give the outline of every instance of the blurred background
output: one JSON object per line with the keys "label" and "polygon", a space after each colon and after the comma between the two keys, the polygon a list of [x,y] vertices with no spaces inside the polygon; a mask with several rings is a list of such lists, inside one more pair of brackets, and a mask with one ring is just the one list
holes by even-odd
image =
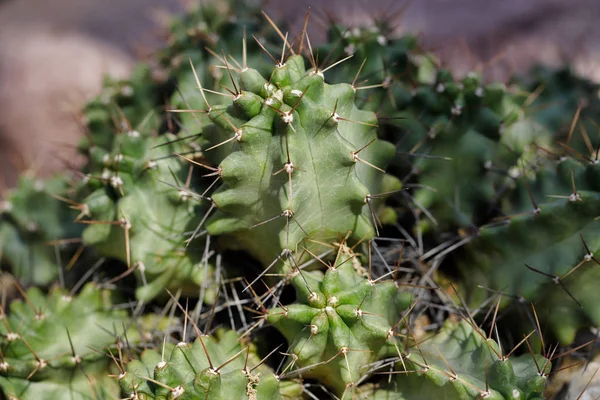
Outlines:
{"label": "blurred background", "polygon": [[[18,172],[30,167],[43,176],[62,166],[54,154],[73,145],[81,134],[77,122],[77,112],[84,101],[98,92],[105,74],[121,77],[127,76],[135,61],[163,44],[160,26],[166,15],[181,12],[188,0],[0,0],[0,191],[15,184]],[[284,18],[297,28],[302,24],[308,5],[313,11],[310,33],[315,41],[324,37],[322,23],[330,17],[356,25],[366,24],[376,15],[393,15],[397,23],[397,32],[419,32],[428,48],[438,54],[442,61],[460,74],[475,68],[482,72],[487,80],[504,80],[514,73],[523,73],[537,62],[558,65],[568,61],[581,73],[595,80],[600,80],[600,16],[600,1],[594,0],[415,0],[402,2],[386,0],[331,0],[325,1],[297,0],[272,0],[266,2],[265,11],[273,17]]]}

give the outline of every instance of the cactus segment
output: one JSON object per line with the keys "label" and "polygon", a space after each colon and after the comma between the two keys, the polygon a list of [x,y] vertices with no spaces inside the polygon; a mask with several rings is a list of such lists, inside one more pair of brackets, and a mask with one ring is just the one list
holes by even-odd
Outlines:
{"label": "cactus segment", "polygon": [[[525,182],[520,185],[521,193],[517,192],[513,198],[515,207],[512,211],[521,212],[519,199],[528,202],[528,213],[511,218],[506,225],[483,229],[480,235],[466,246],[466,254],[460,262],[464,278],[463,282],[474,305],[486,294],[476,289],[477,285],[506,293],[505,304],[512,299],[522,299],[534,303],[538,315],[550,332],[564,345],[572,343],[578,329],[600,324],[597,304],[600,299],[594,285],[600,277],[597,262],[593,254],[600,250],[600,243],[597,238],[600,227],[598,219],[600,207],[599,166],[594,163],[586,165],[569,158],[559,162],[549,161],[542,165],[526,191]],[[534,199],[534,205],[529,201],[528,190]]]}
{"label": "cactus segment", "polygon": [[134,360],[127,364],[126,371],[119,378],[120,386],[127,395],[142,399],[224,399],[275,400],[283,398],[298,398],[302,391],[301,386],[293,382],[280,381],[269,367],[261,363],[250,343],[243,347],[236,333],[232,331],[218,330],[214,336],[200,336],[192,343],[181,342],[176,345],[169,344],[162,350],[162,354],[148,349],[142,353],[140,360]]}
{"label": "cactus segment", "polygon": [[383,169],[393,156],[393,145],[383,141],[377,141],[374,127],[376,119],[373,113],[360,110],[354,105],[355,92],[349,84],[327,85],[321,74],[305,70],[303,58],[291,55],[285,62],[275,68],[268,81],[252,68],[240,72],[240,90],[230,106],[214,106],[209,114],[212,124],[203,130],[203,138],[208,141],[204,151],[205,157],[219,168],[223,184],[211,197],[218,210],[207,222],[207,231],[213,235],[231,234],[239,247],[246,249],[265,264],[269,264],[284,251],[294,251],[305,238],[330,242],[351,232],[350,241],[356,241],[374,236],[372,195],[381,194],[385,175]]}
{"label": "cactus segment", "polygon": [[326,271],[297,272],[291,281],[296,291],[296,303],[271,309],[266,317],[287,339],[291,356],[286,368],[292,375],[302,371],[302,376],[316,378],[339,393],[343,393],[347,388],[369,374],[369,365],[377,360],[397,354],[398,348],[393,332],[402,312],[410,306],[413,296],[408,292],[401,292],[393,281],[374,282],[365,277],[366,272],[349,249],[341,244],[335,264]]}
{"label": "cactus segment", "polygon": [[113,363],[104,353],[107,347],[114,348],[117,334],[124,334],[131,345],[139,342],[144,328],[133,326],[125,310],[112,310],[112,302],[109,291],[88,283],[75,297],[63,289],[55,288],[46,296],[37,288],[30,288],[26,293],[26,301],[16,300],[11,302],[9,315],[2,314],[4,321],[0,326],[1,343],[0,368],[0,386],[6,395],[23,400],[45,398],[95,399],[118,396],[118,385],[108,378],[109,366]]}
{"label": "cactus segment", "polygon": [[550,362],[541,356],[527,354],[517,357],[506,357],[496,342],[487,338],[485,333],[465,320],[459,322],[448,320],[439,333],[410,350],[410,354],[404,357],[403,362],[392,384],[371,393],[365,392],[365,398],[380,400],[404,399],[408,400],[419,399],[475,400],[480,399],[509,400],[542,400],[546,377],[552,367]]}
{"label": "cactus segment", "polygon": [[[9,192],[2,203],[2,211],[0,215],[0,240],[2,252],[2,261],[8,265],[13,275],[23,282],[41,285],[46,285],[52,282],[57,276],[60,268],[56,250],[61,254],[68,255],[69,244],[61,244],[61,240],[80,237],[81,227],[72,222],[72,218],[68,206],[58,199],[51,196],[64,196],[67,190],[67,180],[61,176],[46,180],[36,179],[24,173],[20,179],[18,187]],[[52,241],[57,243],[52,247]]]}
{"label": "cactus segment", "polygon": [[[116,136],[113,151],[104,152],[96,148],[92,156],[91,170],[90,177],[81,191],[82,202],[89,211],[88,218],[80,221],[88,224],[82,236],[86,244],[94,245],[100,254],[121,260],[130,268],[134,268],[141,284],[136,291],[138,299],[146,301],[164,293],[164,288],[175,290],[181,289],[189,295],[196,295],[201,283],[212,280],[213,272],[205,246],[197,242],[186,250],[186,232],[192,232],[202,218],[202,210],[207,202],[190,188],[191,169],[174,154],[189,152],[188,147],[177,141],[175,135],[167,134],[154,138],[137,134],[122,134]],[[97,165],[93,164],[95,159],[101,160]],[[210,294],[206,300],[210,301]]]}

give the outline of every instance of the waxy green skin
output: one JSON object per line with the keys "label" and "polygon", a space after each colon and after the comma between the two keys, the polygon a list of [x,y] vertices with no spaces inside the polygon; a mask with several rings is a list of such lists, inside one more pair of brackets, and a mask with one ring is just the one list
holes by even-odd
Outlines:
{"label": "waxy green skin", "polygon": [[287,369],[293,374],[296,369],[303,370],[302,376],[316,378],[339,394],[343,393],[348,385],[357,382],[370,372],[368,365],[383,358],[397,354],[397,348],[401,348],[400,341],[396,341],[391,331],[394,326],[401,318],[401,313],[410,306],[413,296],[408,292],[400,292],[395,283],[390,281],[373,282],[365,277],[361,268],[349,254],[340,254],[335,268],[328,269],[324,274],[319,271],[303,272],[304,279],[297,271],[292,281],[297,297],[295,303],[270,310],[266,318],[285,336],[289,344],[288,353],[293,354],[288,363]]}
{"label": "waxy green skin", "polygon": [[[546,379],[545,375],[551,371],[551,363],[541,356],[535,355],[535,361],[529,353],[518,357],[505,358],[496,342],[487,338],[486,333],[476,328],[466,321],[457,322],[449,320],[435,336],[422,342],[418,348],[410,348],[410,355],[405,355],[403,361],[396,364],[396,371],[415,371],[394,375],[393,383],[369,392],[365,387],[364,398],[383,400],[445,399],[450,400],[488,399],[499,400],[542,400]],[[540,375],[536,362],[542,370]]]}
{"label": "waxy green skin", "polygon": [[[120,386],[126,395],[136,395],[138,399],[209,399],[213,400],[242,399],[257,400],[262,399],[275,400],[283,398],[301,398],[302,386],[293,382],[280,381],[264,363],[259,366],[260,360],[251,344],[244,346],[240,343],[238,335],[232,331],[218,330],[215,336],[203,336],[190,343],[168,344],[163,357],[159,351],[147,350],[142,353],[140,360],[134,360],[127,364],[125,373],[119,377]],[[145,378],[149,378],[161,384],[155,383]],[[205,356],[207,349],[209,357]]]}
{"label": "waxy green skin", "polygon": [[[463,274],[461,279],[471,303],[476,304],[487,296],[477,285],[504,292],[503,305],[514,302],[514,296],[519,296],[528,302],[533,302],[542,325],[547,327],[547,333],[565,345],[572,343],[579,329],[597,325],[600,321],[600,316],[597,305],[600,300],[596,286],[600,275],[594,254],[600,251],[598,236],[600,228],[600,169],[598,164],[582,163],[568,158],[560,162],[549,160],[540,165],[534,179],[529,175],[529,190],[523,181],[512,198],[508,197],[505,206],[509,213],[527,213],[510,219],[505,226],[483,229],[480,235],[465,247],[466,255],[459,261]],[[528,192],[532,194],[540,211],[533,214]],[[552,276],[562,277],[561,282],[573,296],[575,300],[558,284],[553,282]],[[572,195],[571,171],[573,175],[578,197]],[[550,277],[528,269],[526,265],[550,275]],[[523,322],[523,330],[529,330],[529,319]],[[589,253],[583,243],[582,237],[588,247]]]}
{"label": "waxy green skin", "polygon": [[13,275],[22,282],[43,285],[49,284],[57,277],[59,268],[58,263],[61,258],[57,258],[57,253],[62,256],[62,260],[66,263],[73,252],[73,246],[57,244],[56,250],[49,242],[80,237],[82,227],[72,222],[71,212],[67,204],[53,196],[67,196],[68,188],[66,176],[57,176],[48,180],[37,179],[29,174],[22,174],[17,187],[11,190],[5,195],[0,216],[0,244],[2,261],[9,265]]}
{"label": "waxy green skin", "polygon": [[[565,65],[558,67],[550,67],[538,65],[525,75],[514,77],[513,81],[519,84],[524,90],[535,94],[532,99],[530,118],[534,119],[551,131],[556,139],[568,143],[570,147],[584,154],[589,152],[581,131],[583,128],[590,137],[594,147],[596,146],[594,136],[597,130],[596,125],[600,116],[600,100],[598,96],[599,84],[577,74],[571,66]],[[577,114],[577,125],[571,126]]]}
{"label": "waxy green skin", "polygon": [[[34,399],[82,399],[114,398],[119,395],[118,385],[108,377],[112,361],[103,354],[108,346],[115,351],[116,335],[126,335],[130,344],[140,343],[144,327],[133,326],[126,310],[112,310],[111,293],[90,283],[85,286],[79,294],[72,296],[64,289],[54,288],[46,297],[37,287],[27,290],[27,296],[35,310],[25,301],[15,300],[11,302],[6,321],[0,325],[2,355],[0,359],[0,386],[5,394],[21,400]],[[88,378],[97,382],[91,385]]]}
{"label": "waxy green skin", "polygon": [[360,110],[354,104],[355,92],[349,84],[327,85],[321,74],[306,70],[301,56],[290,56],[283,66],[276,66],[268,80],[251,68],[239,72],[240,93],[229,107],[213,106],[209,115],[212,123],[203,130],[204,156],[221,171],[222,184],[211,196],[217,210],[205,226],[211,235],[230,235],[229,244],[236,243],[267,265],[287,250],[294,251],[306,238],[331,242],[350,232],[349,242],[373,237],[375,233],[367,197],[400,187],[398,180],[384,179],[384,173],[354,158],[353,153],[366,146],[357,156],[383,170],[393,155],[393,145],[377,140],[373,125],[377,122],[374,113]]}
{"label": "waxy green skin", "polygon": [[376,85],[371,89],[360,90],[357,103],[378,113],[380,124],[377,136],[396,144],[397,154],[389,168],[397,177],[413,177],[410,182],[415,188],[410,190],[411,199],[419,208],[427,210],[428,217],[423,217],[420,223],[422,231],[436,230],[443,232],[458,228],[474,227],[488,220],[503,192],[515,186],[513,175],[518,174],[520,165],[531,157],[533,139],[539,146],[547,146],[552,134],[535,120],[525,117],[527,94],[519,92],[519,87],[506,87],[502,84],[484,84],[481,77],[473,72],[461,79],[456,79],[449,70],[439,67],[435,57],[422,49],[414,36],[408,35],[393,39],[383,23],[376,23],[371,28],[352,29],[334,25],[330,30],[331,43],[337,44],[325,45],[322,50],[327,55],[331,49],[330,63],[341,60],[351,51],[355,52],[353,57],[340,65],[341,72],[335,76],[337,80],[352,80],[360,70],[356,81],[362,86]]}
{"label": "waxy green skin", "polygon": [[[201,186],[185,187],[191,169],[187,162],[172,154],[189,152],[189,147],[177,141],[177,136],[169,134],[153,137],[130,133],[116,135],[111,152],[97,147],[90,150],[89,178],[80,191],[80,202],[86,205],[89,214],[82,221],[101,221],[101,223],[89,223],[83,233],[85,243],[94,246],[101,255],[118,259],[135,267],[140,284],[136,291],[138,299],[146,301],[165,293],[165,288],[175,291],[181,289],[190,295],[197,295],[198,289],[204,282],[210,282],[213,276],[211,261],[205,257],[205,247],[203,241],[197,240],[186,249],[186,232],[192,232],[200,222],[207,202],[194,192],[202,191]],[[212,293],[205,300],[210,301]]]}

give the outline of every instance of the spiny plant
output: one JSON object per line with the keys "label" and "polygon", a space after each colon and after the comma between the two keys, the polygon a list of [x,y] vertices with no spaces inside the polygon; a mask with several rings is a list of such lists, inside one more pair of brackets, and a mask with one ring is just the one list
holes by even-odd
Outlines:
{"label": "spiny plant", "polygon": [[414,297],[409,291],[401,291],[395,282],[388,280],[371,279],[353,252],[343,242],[339,244],[336,258],[326,271],[295,272],[290,279],[296,293],[296,299],[294,303],[269,310],[266,317],[285,337],[290,345],[287,353],[290,359],[284,370],[284,375],[313,377],[340,394],[369,375],[369,366],[375,361],[397,354],[400,348],[394,333],[402,321],[401,314],[409,308]]}
{"label": "spiny plant", "polygon": [[115,398],[119,392],[118,385],[108,377],[111,361],[104,353],[107,347],[116,351],[120,339],[122,344],[126,339],[130,344],[140,343],[149,332],[143,324],[134,325],[127,311],[113,309],[113,295],[109,290],[100,288],[95,283],[87,283],[78,294],[76,286],[70,291],[55,286],[47,296],[35,286],[26,291],[16,284],[25,300],[13,300],[10,304],[10,310],[6,312],[1,308],[0,339],[0,386],[5,395],[12,399],[66,398],[75,399],[92,399]]}
{"label": "spiny plant", "polygon": [[[542,163],[536,158],[551,135],[524,115],[534,96],[503,84],[487,85],[474,73],[460,80],[423,50],[414,36],[393,38],[385,22],[368,29],[348,30],[333,25],[330,42],[314,53],[305,30],[294,41],[267,17],[268,24],[259,22],[259,6],[232,0],[189,9],[187,15],[169,24],[168,47],[137,68],[130,80],[107,82],[104,93],[85,108],[86,137],[78,148],[86,158],[79,183],[66,195],[56,196],[79,212],[70,216],[84,225],[83,242],[103,256],[120,260],[127,270],[107,283],[126,290],[127,274],[137,275],[135,311],[163,320],[142,306],[162,303],[161,293],[170,291],[197,298],[197,315],[191,319],[185,309],[181,339],[170,330],[159,332],[164,341],[156,340],[129,316],[107,306],[107,292],[89,284],[79,296],[107,307],[89,308],[57,289],[46,298],[35,288],[27,294],[31,307],[13,301],[11,314],[3,316],[0,376],[5,393],[16,398],[38,398],[48,393],[57,398],[116,398],[119,392],[132,399],[205,398],[316,398],[327,393],[343,398],[540,398],[553,357],[505,354],[494,321],[510,309],[498,301],[491,330],[498,338],[496,343],[469,319],[459,323],[451,318],[435,336],[422,331],[438,330],[452,309],[434,280],[449,246],[436,239],[456,236],[455,229],[488,220],[488,206],[509,213],[520,212],[531,191],[536,217],[513,218],[511,226],[483,231],[467,248],[456,284],[469,294],[470,304],[483,307],[489,299],[477,298],[477,286],[535,301],[541,323],[567,344],[578,328],[596,324],[592,288],[596,273],[586,263],[594,262],[594,211],[597,207],[594,158],[577,156],[578,160]],[[382,202],[402,186],[388,169],[415,189],[408,212],[417,208],[438,221],[433,250],[421,237],[411,238],[408,230],[420,234],[427,223],[399,220]],[[265,266],[257,277],[243,271],[244,276],[225,282],[221,277],[250,262],[244,253],[216,254],[225,249],[245,250]],[[289,345],[278,369],[272,336],[276,328]],[[241,322],[238,332],[209,328],[227,312],[231,329]],[[396,222],[401,234],[386,226],[391,238],[379,238],[380,222]],[[199,328],[204,302],[212,309],[204,333]],[[555,204],[541,199],[545,194],[573,192]],[[520,183],[517,174],[532,179],[531,164],[537,169],[536,182]],[[515,270],[526,259],[533,279]],[[585,281],[579,292],[571,290],[569,278]],[[546,278],[565,291],[548,293]],[[399,251],[404,255],[392,269],[387,262]],[[262,277],[274,284],[259,296]],[[377,245],[379,240],[389,241],[389,254]],[[410,279],[397,280],[399,270],[410,272]],[[571,247],[576,241],[586,252],[576,254]],[[196,340],[189,341],[188,325],[194,326]],[[276,36],[283,42],[275,48],[267,43]],[[550,243],[550,257],[537,251]],[[260,315],[250,324],[245,311]],[[415,336],[416,323],[428,326]],[[206,170],[205,180],[197,176],[198,168]],[[378,374],[385,371],[393,375],[380,380]],[[247,307],[254,299],[260,312]],[[531,334],[519,344],[534,342]]]}
{"label": "spiny plant", "polygon": [[127,363],[124,370],[119,376],[119,383],[125,394],[136,399],[160,399],[164,398],[181,399],[247,399],[251,400],[266,399],[292,399],[301,397],[302,389],[301,385],[292,381],[281,381],[267,365],[257,355],[253,343],[243,342],[235,331],[220,329],[210,336],[205,335],[197,329],[197,337],[191,344],[184,340],[176,344],[166,343],[166,337],[161,351],[147,350],[142,353],[140,359],[135,359]]}
{"label": "spiny plant", "polygon": [[[205,244],[186,248],[184,241],[185,233],[192,230],[202,218],[202,195],[194,195],[191,188],[192,169],[171,154],[186,151],[188,147],[177,141],[175,136],[170,134],[153,137],[130,132],[116,135],[114,139],[114,147],[109,151],[96,147],[91,155],[88,172],[77,195],[79,200],[73,204],[82,211],[78,222],[88,225],[82,234],[85,244],[92,245],[102,255],[119,259],[127,264],[127,274],[135,271],[140,283],[136,292],[138,299],[147,301],[164,292],[164,288],[184,291],[186,295],[198,294],[198,287],[214,278],[213,267],[210,261],[211,253]],[[214,297],[214,291],[208,291],[206,301]]]}
{"label": "spiny plant", "polygon": [[[361,102],[379,112],[379,136],[396,144],[397,156],[392,163],[394,173],[415,188],[410,199],[429,217],[422,221],[422,228],[433,225],[442,231],[457,227],[473,227],[489,218],[501,193],[514,184],[512,180],[519,172],[519,162],[530,157],[531,149],[527,146],[534,136],[540,145],[547,144],[551,135],[533,120],[525,118],[526,105],[530,99],[527,93],[516,87],[507,87],[503,84],[484,84],[481,77],[473,72],[461,79],[454,78],[452,72],[442,67],[437,59],[422,48],[414,36],[408,35],[393,39],[386,31],[385,24],[375,22],[372,27],[349,29],[336,24],[329,33],[335,44],[321,49],[329,52],[332,62],[343,59],[348,51],[356,51],[352,59],[344,63],[345,68],[354,68],[355,82],[360,82]],[[352,74],[346,69],[346,78]]]}
{"label": "spiny plant", "polygon": [[67,178],[61,175],[51,179],[44,180],[34,177],[32,171],[21,176],[17,187],[5,194],[1,207],[0,222],[0,243],[2,263],[11,271],[12,275],[23,282],[41,285],[51,284],[57,277],[61,266],[62,255],[66,258],[75,253],[68,239],[77,238],[81,233],[81,227],[71,222],[70,211],[56,196],[65,195],[68,188]]}
{"label": "spiny plant", "polygon": [[517,82],[523,89],[532,93],[531,99],[530,116],[545,126],[551,131],[556,139],[569,144],[573,148],[582,152],[592,147],[592,143],[596,143],[595,133],[598,129],[597,121],[600,115],[600,103],[598,96],[599,85],[579,75],[568,65],[556,68],[539,65],[533,68],[527,75],[514,77],[513,81]]}
{"label": "spiny plant", "polygon": [[[235,0],[190,5],[183,16],[171,17],[164,23],[165,36],[169,45],[137,65],[128,79],[116,80],[110,77],[106,77],[102,92],[87,104],[82,111],[82,116],[86,137],[79,146],[84,151],[95,146],[111,148],[115,132],[126,132],[137,131],[145,133],[157,131],[175,130],[173,118],[164,110],[171,100],[172,105],[193,105],[196,96],[190,95],[195,87],[195,80],[189,66],[190,61],[199,67],[195,70],[203,79],[203,83],[210,89],[219,90],[221,84],[225,84],[227,77],[214,61],[214,55],[224,47],[237,52],[241,45],[242,29],[247,28],[249,34],[261,35],[259,25],[256,21],[261,17],[260,8],[251,2]],[[251,54],[260,54],[253,50]]]}
{"label": "spiny plant", "polygon": [[388,399],[397,399],[442,398],[451,400],[484,399],[505,399],[535,400],[544,398],[543,393],[547,377],[551,369],[551,363],[542,356],[525,354],[515,357],[511,353],[505,354],[498,343],[471,322],[464,319],[459,322],[450,318],[436,335],[420,342],[415,341],[413,345],[396,364],[396,371],[391,373],[394,378],[390,384],[385,384],[383,388],[375,388],[370,391],[365,388],[362,398],[381,400]]}
{"label": "spiny plant", "polygon": [[464,248],[466,253],[458,262],[463,272],[461,280],[467,289],[473,305],[488,294],[477,286],[505,293],[504,304],[516,301],[534,302],[543,326],[564,345],[572,343],[579,329],[597,325],[600,321],[596,305],[599,300],[595,286],[598,276],[598,262],[594,255],[599,249],[597,240],[599,208],[599,168],[597,162],[562,154],[556,159],[550,158],[545,150],[540,149],[538,162],[525,169],[525,176],[516,190],[506,197],[505,209],[518,214],[507,219],[504,224],[495,223],[486,228]]}
{"label": "spiny plant", "polygon": [[[301,256],[300,246],[311,247],[307,239],[330,242],[350,232],[349,240],[355,241],[375,236],[377,215],[376,200],[382,193],[399,188],[398,181],[386,175],[383,169],[393,154],[393,145],[377,139],[374,128],[377,119],[373,113],[358,109],[354,103],[355,91],[351,84],[328,85],[324,79],[324,70],[320,70],[313,59],[313,68],[306,70],[302,54],[304,40],[300,41],[297,52],[285,40],[281,57],[273,60],[276,65],[268,80],[244,62],[237,72],[239,83],[231,76],[234,92],[228,105],[206,105],[210,122],[202,130],[202,149],[210,170],[216,172],[222,184],[210,197],[216,211],[206,222],[206,231],[212,235],[229,235],[229,243],[248,251],[266,265],[270,265],[293,254]],[[234,70],[226,63],[228,71]]]}
{"label": "spiny plant", "polygon": [[[201,203],[211,186],[200,185],[192,176],[193,168],[185,166],[183,159],[194,161],[200,147],[189,141],[190,135],[184,124],[189,113],[182,115],[183,122],[174,119],[173,115],[194,103],[194,97],[187,94],[195,90],[199,72],[209,85],[218,89],[223,75],[216,65],[209,67],[208,57],[213,60],[215,39],[223,46],[231,35],[241,35],[243,25],[260,14],[256,6],[248,6],[246,15],[240,13],[237,21],[233,12],[241,3],[234,0],[195,9],[170,25],[169,36],[170,46],[156,56],[159,64],[146,63],[139,66],[130,79],[115,82],[108,79],[103,93],[84,108],[87,133],[79,148],[88,160],[83,170],[83,183],[69,202],[82,213],[77,217],[78,222],[88,225],[83,234],[84,243],[94,246],[102,255],[118,259],[128,264],[126,275],[135,270],[140,284],[136,293],[140,300],[148,301],[163,293],[163,286],[175,290],[181,287],[188,296],[202,285],[207,286],[214,273],[208,259],[213,252],[207,245],[196,242],[192,247],[184,243],[185,233],[204,220],[206,209]],[[214,301],[215,291],[208,288],[204,301]],[[172,96],[173,108],[161,106]],[[233,48],[242,44],[237,36]],[[164,76],[159,80],[157,67]],[[186,62],[182,68],[180,61],[184,58]],[[190,118],[195,122],[200,120],[195,116]],[[213,95],[219,101],[224,98]]]}
{"label": "spiny plant", "polygon": [[[162,72],[163,78],[171,89],[170,102],[172,107],[180,112],[192,110],[201,110],[204,106],[203,97],[208,98],[212,104],[223,102],[222,88],[229,83],[229,77],[224,66],[226,58],[240,69],[241,65],[232,57],[245,51],[247,62],[262,73],[268,73],[273,67],[266,54],[260,51],[258,42],[241,40],[246,37],[257,37],[263,42],[267,43],[274,38],[274,33],[264,21],[259,1],[249,1],[230,0],[203,4],[193,2],[183,16],[174,18],[168,24],[168,46],[156,55],[158,62],[157,68]],[[179,114],[183,128],[191,135],[197,132],[199,127],[207,119],[201,119],[190,113]],[[198,90],[199,81],[204,85],[202,96]]]}

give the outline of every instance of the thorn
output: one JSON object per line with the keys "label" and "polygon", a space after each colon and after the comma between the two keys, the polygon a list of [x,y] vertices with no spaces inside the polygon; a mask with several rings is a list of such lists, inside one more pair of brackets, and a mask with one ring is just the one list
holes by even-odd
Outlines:
{"label": "thorn", "polygon": [[[352,157],[355,163],[356,162],[361,162],[383,173],[386,171],[362,159],[358,156],[359,151],[360,152],[377,140],[377,138],[375,138],[372,140],[367,144],[358,150],[356,151],[351,152]],[[352,122],[354,121],[349,121]]]}
{"label": "thorn", "polygon": [[[298,54],[302,55],[303,51],[304,38],[307,34],[307,26],[309,19],[311,10],[310,6],[309,6],[306,14],[301,35],[301,38],[298,49]],[[311,51],[311,57],[312,55],[312,49]]]}
{"label": "thorn", "polygon": [[561,287],[577,305],[581,308],[583,308],[582,304],[578,301],[566,287],[559,276],[549,274],[534,268],[526,264],[525,265],[526,267],[532,271],[536,272],[545,276],[551,278],[553,283],[561,286]]}
{"label": "thorn", "polygon": [[281,68],[283,66],[278,60],[274,58],[271,54],[259,40],[253,35],[252,35],[255,40],[259,46],[272,60],[277,68]]}
{"label": "thorn", "polygon": [[226,122],[233,128],[234,132],[234,136],[209,148],[203,151],[207,152],[214,149],[234,140],[241,141],[243,136],[243,132],[242,128],[238,128],[233,125],[233,123],[226,118],[224,114],[219,111],[217,111]]}
{"label": "thorn", "polygon": [[323,74],[328,70],[348,60],[353,57],[353,54],[350,55],[334,63],[322,70],[320,71],[322,75]]}
{"label": "thorn", "polygon": [[197,84],[198,88],[205,103],[209,112],[213,109],[212,108],[208,102],[204,93],[204,89],[203,89],[196,71],[192,61],[189,57],[189,62],[192,69],[193,74]]}
{"label": "thorn", "polygon": [[223,55],[225,63],[230,79],[235,90],[234,97],[234,101],[240,96],[241,92],[239,91],[232,74],[228,63],[226,59],[225,58],[225,54],[223,50]]}
{"label": "thorn", "polygon": [[572,120],[566,141],[567,146],[568,145],[571,139],[573,134],[581,112],[583,104],[583,100],[579,102],[577,109],[574,116]]}

